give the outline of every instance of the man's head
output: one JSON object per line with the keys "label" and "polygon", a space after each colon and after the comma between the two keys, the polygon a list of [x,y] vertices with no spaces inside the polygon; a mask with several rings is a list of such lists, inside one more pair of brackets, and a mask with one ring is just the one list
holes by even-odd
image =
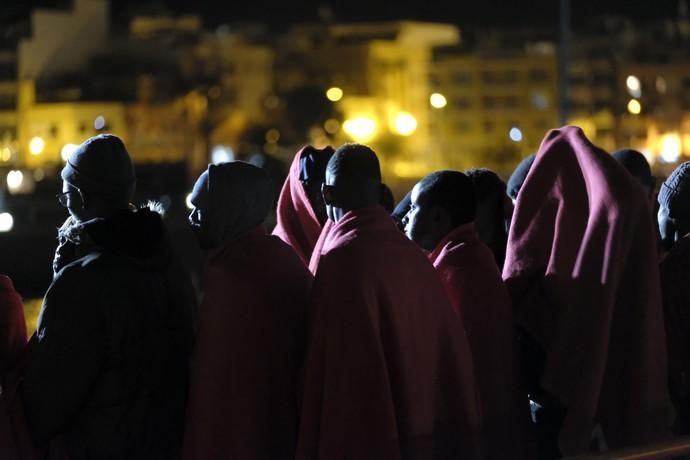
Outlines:
{"label": "man's head", "polygon": [[326,181],[323,187],[323,195],[327,210],[328,217],[335,222],[339,221],[346,212],[380,203],[382,189],[380,168],[378,159],[374,151],[367,146],[360,144],[345,144],[336,150],[329,162],[326,172]]}
{"label": "man's head", "polygon": [[654,190],[655,180],[652,175],[650,166],[643,154],[635,150],[629,149],[623,149],[614,153],[613,156],[639,183],[643,186],[648,197],[651,198]]}
{"label": "man's head", "polygon": [[690,232],[690,162],[685,162],[676,168],[661,186],[658,196],[659,209],[658,214],[658,224],[663,245],[666,249],[670,249],[676,241]]}
{"label": "man's head", "polygon": [[334,152],[333,148],[329,146],[323,149],[317,149],[312,146],[306,146],[302,151],[300,158],[300,174],[299,179],[303,187],[319,223],[323,226],[327,219],[326,208],[321,190],[324,182],[327,165]]}
{"label": "man's head", "polygon": [[238,238],[262,223],[270,210],[273,200],[273,186],[269,176],[264,170],[248,163],[237,161],[212,165],[197,179],[190,199],[194,207],[189,217],[189,222],[203,249],[215,249],[227,241]]}
{"label": "man's head", "polygon": [[513,203],[515,203],[520,190],[525,181],[534,161],[535,161],[536,155],[532,154],[521,161],[511,175],[508,181],[506,193]]}
{"label": "man's head", "polygon": [[406,218],[405,232],[409,239],[415,242],[424,250],[432,251],[454,228],[475,221],[476,201],[475,193],[471,180],[464,174],[457,171],[438,171],[427,176],[414,186],[411,195],[411,205]]}
{"label": "man's head", "polygon": [[512,213],[512,204],[506,193],[506,184],[492,171],[482,168],[468,170],[465,173],[473,184],[477,201],[475,224],[480,239],[486,244],[491,247],[499,241],[505,241],[507,237],[507,225]]}
{"label": "man's head", "polygon": [[78,221],[84,221],[98,217],[107,217],[118,211],[127,209],[134,192],[136,180],[132,163],[128,153],[121,139],[113,135],[107,134],[101,134],[85,141],[71,154],[61,173],[63,184],[62,192],[59,196],[60,201],[68,210],[72,217]]}

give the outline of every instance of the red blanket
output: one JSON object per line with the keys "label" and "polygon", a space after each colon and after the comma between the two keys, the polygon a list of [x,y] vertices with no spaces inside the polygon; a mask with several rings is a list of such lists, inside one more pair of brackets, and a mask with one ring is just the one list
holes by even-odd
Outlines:
{"label": "red blanket", "polygon": [[460,314],[465,325],[474,364],[475,374],[480,393],[485,459],[512,459],[531,458],[526,450],[529,418],[529,409],[526,390],[519,377],[515,329],[509,296],[491,250],[478,239],[474,224],[470,223],[459,227],[442,240],[429,256],[443,283],[452,305]]}
{"label": "red blanket", "polygon": [[441,284],[431,265],[418,248],[404,237],[384,209],[377,205],[346,214],[330,231],[325,241],[314,284],[312,303],[317,315],[308,350],[297,459],[374,459],[479,458],[478,435],[479,420],[471,357],[460,319],[449,305]]}
{"label": "red blanket", "polygon": [[560,435],[562,454],[579,454],[588,449],[593,428],[600,422],[609,447],[613,448],[652,441],[664,436],[667,425],[666,351],[653,226],[644,191],[612,157],[589,142],[579,128],[566,127],[547,134],[518,197],[509,237],[508,252],[503,275],[511,293],[517,321],[539,343],[547,355],[539,384],[568,409]]}
{"label": "red blanket", "polygon": [[241,459],[294,459],[298,414],[296,384],[299,369],[302,363],[305,343],[305,312],[312,278],[303,264],[289,247],[277,238],[257,229],[248,235],[231,242],[210,258],[205,281],[205,298],[199,310],[199,333],[193,360],[184,447],[184,458],[189,460],[234,458]]}
{"label": "red blanket", "polygon": [[321,226],[316,216],[302,184],[299,179],[300,175],[300,160],[302,149],[295,156],[289,172],[280,194],[277,211],[277,224],[272,234],[277,236],[293,248],[305,265],[308,265],[312,252],[321,232]]}

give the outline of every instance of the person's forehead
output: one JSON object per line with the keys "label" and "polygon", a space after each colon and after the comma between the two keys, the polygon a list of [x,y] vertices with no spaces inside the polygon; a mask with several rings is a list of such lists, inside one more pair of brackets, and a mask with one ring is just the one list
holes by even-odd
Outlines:
{"label": "person's forehead", "polygon": [[418,204],[421,192],[422,192],[422,188],[421,183],[417,183],[413,188],[411,193],[410,198],[411,203]]}

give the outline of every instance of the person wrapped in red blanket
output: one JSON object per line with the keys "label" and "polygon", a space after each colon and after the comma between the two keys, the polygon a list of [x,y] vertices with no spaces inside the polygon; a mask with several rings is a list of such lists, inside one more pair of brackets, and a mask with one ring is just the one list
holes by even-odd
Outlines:
{"label": "person wrapped in red blanket", "polygon": [[379,204],[381,181],[378,159],[370,148],[357,144],[346,144],[337,150],[329,163],[323,192],[332,226],[325,239],[316,271],[311,303],[315,321],[310,333],[306,364],[297,459],[374,459],[481,458],[478,436],[480,423],[471,356],[460,318],[448,303],[440,281],[423,253],[400,232],[390,216]]}
{"label": "person wrapped in red blanket", "polygon": [[521,459],[531,458],[528,452],[529,408],[525,387],[521,384],[519,362],[517,358],[516,333],[509,296],[491,250],[479,238],[474,222],[477,205],[473,183],[469,177],[459,171],[438,171],[423,178],[412,190],[410,210],[405,219],[407,236],[430,254],[429,258],[440,276],[452,305],[463,319],[472,353],[476,378],[481,396],[482,429],[485,459]]}
{"label": "person wrapped in red blanket", "polygon": [[643,189],[610,155],[591,144],[579,128],[565,127],[550,132],[544,140],[518,196],[509,237],[507,256],[503,274],[513,301],[516,318],[530,347],[527,378],[535,408],[534,416],[539,427],[540,415],[546,415],[547,427],[554,427],[553,440],[562,455],[572,455],[587,452],[594,440],[602,447],[616,448],[655,441],[665,436],[668,429],[668,394],[666,386],[666,351],[653,226]]}
{"label": "person wrapped in red blanket", "polygon": [[326,214],[325,205],[321,196],[321,186],[324,180],[326,166],[334,151],[330,146],[320,150],[308,145],[296,154],[280,194],[277,211],[277,224],[272,233],[293,248],[304,264],[308,265],[315,245],[327,218]]}
{"label": "person wrapped in red blanket", "polygon": [[203,247],[212,251],[206,267],[204,299],[199,310],[199,332],[193,356],[183,455],[184,459],[294,459],[297,434],[298,406],[296,386],[305,346],[305,314],[312,276],[291,248],[277,237],[266,235],[261,224],[271,208],[272,194],[270,179],[264,171],[247,163],[234,162],[210,166],[197,181],[192,195],[193,211],[189,219]]}

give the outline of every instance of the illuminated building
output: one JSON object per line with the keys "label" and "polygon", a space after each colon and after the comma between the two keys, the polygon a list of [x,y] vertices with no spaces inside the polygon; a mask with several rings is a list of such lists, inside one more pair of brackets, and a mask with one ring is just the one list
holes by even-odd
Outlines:
{"label": "illuminated building", "polygon": [[431,89],[443,95],[447,102],[445,106],[433,112],[432,135],[436,147],[443,152],[447,167],[459,169],[484,166],[500,171],[511,168],[520,158],[536,151],[546,131],[556,126],[558,113],[557,64],[553,46],[546,44],[538,44],[526,48],[509,51],[481,47],[477,49],[441,48],[434,53],[434,68]]}

